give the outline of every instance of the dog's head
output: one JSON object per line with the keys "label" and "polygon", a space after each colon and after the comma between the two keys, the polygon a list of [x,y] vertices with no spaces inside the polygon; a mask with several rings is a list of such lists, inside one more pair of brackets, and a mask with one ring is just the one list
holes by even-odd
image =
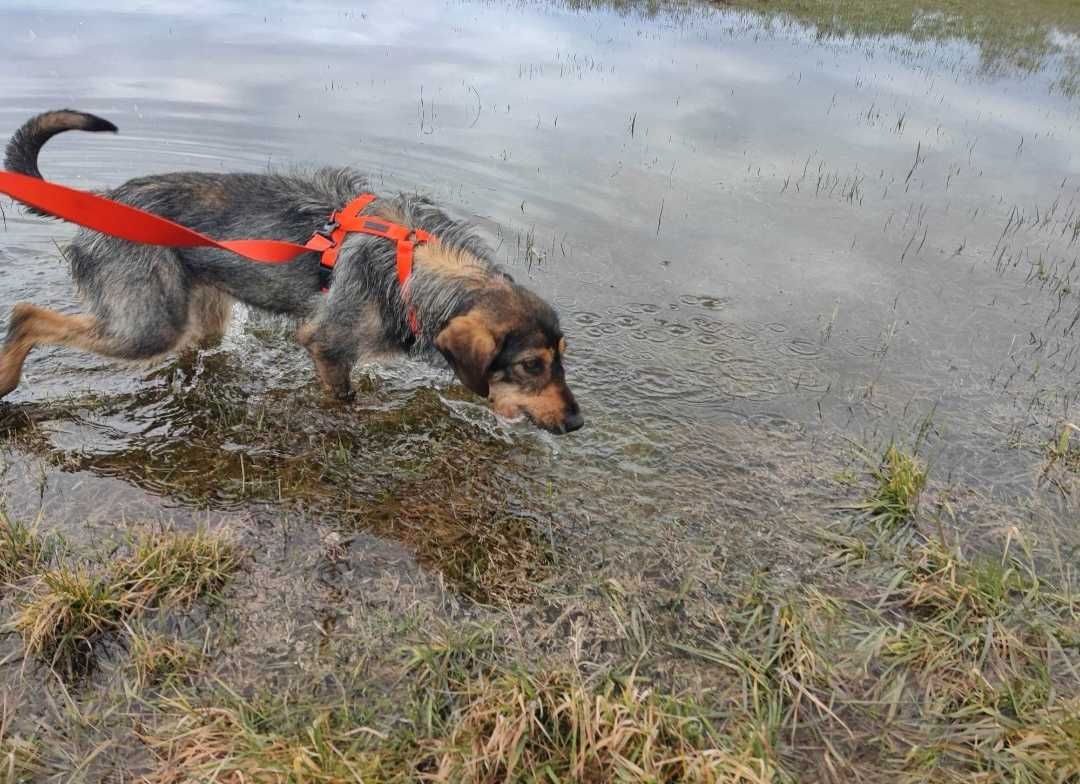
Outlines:
{"label": "dog's head", "polygon": [[525,415],[536,425],[557,434],[563,434],[582,428],[584,421],[577,403],[565,380],[563,364],[566,346],[555,312],[548,304],[527,290],[509,282],[479,295],[469,309],[451,319],[436,337],[435,345],[447,360],[461,382],[475,393],[490,400],[496,413],[510,418]]}

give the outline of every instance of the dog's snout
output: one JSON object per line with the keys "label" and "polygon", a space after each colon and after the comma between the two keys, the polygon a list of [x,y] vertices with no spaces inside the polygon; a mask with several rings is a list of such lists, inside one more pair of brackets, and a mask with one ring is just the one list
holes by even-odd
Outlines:
{"label": "dog's snout", "polygon": [[581,429],[585,423],[584,417],[578,412],[574,412],[566,417],[561,425],[564,433],[572,432]]}

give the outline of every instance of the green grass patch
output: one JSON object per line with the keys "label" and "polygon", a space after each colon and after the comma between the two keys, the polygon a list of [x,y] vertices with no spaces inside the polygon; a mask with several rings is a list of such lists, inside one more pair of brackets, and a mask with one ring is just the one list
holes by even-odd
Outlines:
{"label": "green grass patch", "polygon": [[134,671],[136,684],[142,688],[162,685],[176,678],[199,670],[204,658],[202,652],[194,648],[181,640],[158,633],[145,631],[133,631],[128,637],[128,653],[131,666]]}
{"label": "green grass patch", "polygon": [[36,525],[28,526],[10,518],[6,511],[0,510],[0,586],[10,586],[28,577],[38,574],[47,569],[59,550],[59,542],[54,538],[41,536]]}
{"label": "green grass patch", "polygon": [[103,573],[94,573],[84,566],[60,565],[42,575],[18,604],[10,625],[21,637],[27,654],[46,657],[51,663],[71,674],[92,662],[96,644],[106,632],[116,630],[137,614],[152,608],[175,605],[184,606],[221,588],[240,564],[240,552],[226,539],[203,531],[189,534],[155,534],[142,537],[135,542],[130,556],[114,560]]}
{"label": "green grass patch", "polygon": [[1051,58],[1060,57],[1062,70],[1057,87],[1067,94],[1075,94],[1080,82],[1080,59],[1066,50],[1054,33],[1080,34],[1080,5],[1070,0],[853,0],[655,0],[638,3],[631,0],[565,0],[568,7],[585,10],[611,8],[623,13],[658,14],[682,14],[704,6],[725,10],[736,9],[753,12],[779,24],[796,24],[812,28],[821,39],[901,36],[914,41],[964,40],[979,48],[980,69],[993,73],[1008,69],[1030,72],[1047,65]]}
{"label": "green grass patch", "polygon": [[875,487],[865,500],[849,507],[878,531],[895,532],[914,522],[927,480],[927,468],[915,457],[890,444],[880,460],[876,461],[863,454]]}
{"label": "green grass patch", "polygon": [[1071,474],[1080,474],[1080,427],[1072,423],[1067,423],[1062,426],[1057,438],[1046,447],[1046,463],[1043,471],[1044,475],[1056,466]]}

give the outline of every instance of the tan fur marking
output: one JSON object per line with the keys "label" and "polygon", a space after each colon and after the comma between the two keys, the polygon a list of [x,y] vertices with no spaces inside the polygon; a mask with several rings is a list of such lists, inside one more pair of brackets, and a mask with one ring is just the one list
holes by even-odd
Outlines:
{"label": "tan fur marking", "polygon": [[193,198],[202,206],[212,210],[221,210],[227,207],[229,203],[228,193],[225,187],[218,183],[205,183],[200,185],[192,191]]}
{"label": "tan fur marking", "polygon": [[0,397],[10,393],[19,384],[23,365],[29,352],[37,345],[61,345],[100,354],[106,343],[96,330],[96,322],[92,317],[83,315],[71,316],[62,314],[27,303],[19,303],[13,307],[8,335],[0,357]]}
{"label": "tan fur marking", "polygon": [[414,266],[447,278],[462,278],[481,285],[496,283],[485,266],[471,254],[466,251],[448,248],[436,240],[417,246],[414,255]]}
{"label": "tan fur marking", "polygon": [[378,199],[360,214],[373,216],[392,223],[405,224],[405,215],[396,207],[392,201],[382,199]]}
{"label": "tan fur marking", "polygon": [[189,305],[188,325],[184,335],[179,342],[179,346],[198,344],[203,346],[212,345],[220,341],[224,335],[231,321],[234,301],[230,296],[216,289],[205,287],[200,287],[193,290]]}
{"label": "tan fur marking", "polygon": [[523,359],[533,357],[543,360],[546,370],[552,363],[554,358],[554,354],[552,350],[548,348],[539,348],[524,353],[522,356]]}
{"label": "tan fur marking", "polygon": [[536,424],[547,427],[558,428],[564,420],[567,414],[560,384],[552,383],[541,389],[539,393],[530,395],[524,392],[516,385],[504,382],[492,384],[490,397],[495,411],[504,417],[513,418],[525,412]]}
{"label": "tan fur marking", "polygon": [[80,126],[83,122],[83,118],[78,113],[61,111],[49,114],[37,122],[38,127],[44,131],[62,131],[74,127]]}

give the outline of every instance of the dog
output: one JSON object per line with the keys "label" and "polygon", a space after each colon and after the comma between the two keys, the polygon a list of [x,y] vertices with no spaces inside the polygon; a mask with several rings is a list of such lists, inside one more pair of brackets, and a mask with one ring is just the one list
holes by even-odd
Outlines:
{"label": "dog", "polygon": [[[36,346],[60,345],[123,360],[146,360],[214,343],[225,334],[235,302],[298,320],[297,340],[310,355],[323,386],[340,401],[354,398],[349,372],[359,359],[403,353],[435,361],[441,355],[465,387],[490,402],[496,414],[513,419],[524,415],[534,424],[558,435],[578,430],[585,422],[565,378],[563,361],[567,348],[554,308],[493,263],[493,253],[467,223],[450,218],[429,199],[414,193],[376,199],[363,214],[431,233],[434,239],[416,247],[412,274],[405,289],[398,283],[394,242],[355,232],[345,236],[328,289],[324,292],[318,252],[307,253],[288,264],[263,265],[220,250],[140,245],[82,228],[65,251],[75,283],[86,306],[86,314],[66,315],[25,302],[14,305],[0,357],[0,399],[17,387],[26,355]],[[332,213],[369,188],[367,178],[350,168],[326,168],[308,173],[174,173],[135,178],[104,194],[109,198],[155,214],[214,237],[248,236],[302,243],[327,222]],[[39,178],[38,152],[50,137],[69,130],[116,132],[116,126],[99,116],[63,109],[33,117],[14,134],[5,152],[7,170]]]}

